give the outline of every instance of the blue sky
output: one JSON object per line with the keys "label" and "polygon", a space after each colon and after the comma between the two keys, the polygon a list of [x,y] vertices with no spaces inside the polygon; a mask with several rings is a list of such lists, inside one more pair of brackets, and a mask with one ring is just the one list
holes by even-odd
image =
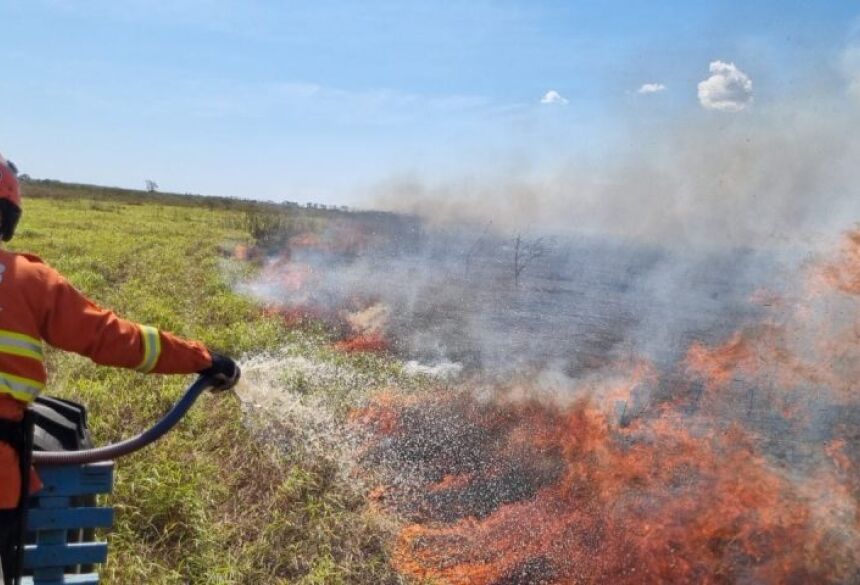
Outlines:
{"label": "blue sky", "polygon": [[[839,83],[837,74],[857,36],[860,5],[853,1],[662,2],[578,1],[330,1],[301,2],[198,0],[183,2],[99,0],[2,1],[5,23],[2,44],[5,66],[0,88],[0,149],[32,176],[140,188],[147,177],[156,180],[164,190],[282,200],[358,204],[378,183],[399,175],[443,179],[498,170],[527,173],[572,157],[598,159],[614,156],[631,124],[663,124],[687,115],[731,116],[731,111],[707,111],[697,97],[697,84],[708,78],[711,61],[731,62],[752,85],[753,108]],[[647,83],[665,85],[662,91],[637,93]],[[562,96],[553,103],[540,103],[550,89]]]}

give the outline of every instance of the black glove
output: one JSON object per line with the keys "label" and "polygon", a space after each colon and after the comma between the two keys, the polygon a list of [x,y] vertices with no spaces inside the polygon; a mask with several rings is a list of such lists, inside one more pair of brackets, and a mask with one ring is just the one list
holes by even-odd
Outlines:
{"label": "black glove", "polygon": [[214,392],[219,392],[232,389],[240,379],[241,372],[239,367],[231,358],[210,351],[212,362],[211,366],[198,372],[200,375],[211,378],[214,384],[212,390]]}

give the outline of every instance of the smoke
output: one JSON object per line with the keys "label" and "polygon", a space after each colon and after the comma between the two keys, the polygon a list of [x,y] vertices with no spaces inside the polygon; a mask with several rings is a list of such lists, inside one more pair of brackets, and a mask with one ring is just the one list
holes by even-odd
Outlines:
{"label": "smoke", "polygon": [[[294,238],[289,248],[272,257],[260,278],[243,289],[290,315],[307,314],[325,318],[344,338],[337,348],[354,350],[390,348],[413,363],[406,369],[449,380],[462,373],[494,377],[542,370],[553,374],[539,377],[552,387],[561,378],[575,378],[599,370],[637,353],[666,366],[678,360],[694,338],[715,343],[759,310],[747,300],[763,284],[780,291],[783,269],[794,260],[769,251],[736,250],[694,254],[595,238],[544,238],[524,233],[501,236],[488,230],[426,228],[407,222],[408,229],[399,229],[402,219],[391,215],[384,220],[389,236],[349,253],[336,252],[341,229],[333,225],[320,239]],[[307,241],[318,241],[322,246],[303,247]]]}
{"label": "smoke", "polygon": [[492,178],[436,182],[413,176],[394,177],[374,191],[374,206],[418,215],[438,224],[467,221],[483,224],[490,221],[496,231],[503,233],[538,226],[541,231],[625,239],[675,249],[708,248],[809,246],[814,241],[848,228],[860,214],[860,197],[858,193],[860,142],[860,108],[848,99],[818,96],[810,101],[775,104],[730,116],[696,112],[660,127],[635,125],[628,129],[627,149],[603,163],[573,160],[537,176],[511,176],[499,172]]}
{"label": "smoke", "polygon": [[[481,371],[495,375],[542,370],[573,379],[631,355],[641,355],[665,368],[677,360],[694,339],[715,344],[763,309],[747,301],[760,288],[791,295],[789,283],[807,257],[831,246],[835,238],[859,219],[860,139],[852,129],[860,126],[860,110],[844,100],[835,99],[776,105],[733,116],[695,115],[658,134],[632,129],[633,145],[625,155],[600,165],[571,161],[547,176],[432,184],[415,180],[390,182],[379,196],[378,203],[419,216],[424,223],[399,232],[389,241],[367,246],[349,260],[295,249],[291,257],[317,275],[309,302],[328,307],[344,307],[357,295],[389,307],[385,332],[401,355],[427,364],[460,363],[464,373]],[[546,252],[519,271],[517,266],[530,243],[542,241]],[[278,302],[296,303],[295,295],[274,294]],[[525,244],[518,254],[517,239]]]}
{"label": "smoke", "polygon": [[843,57],[842,67],[844,75],[849,85],[849,92],[859,105],[860,103],[860,43],[850,47],[845,53]]}
{"label": "smoke", "polygon": [[[439,184],[411,180],[390,182],[378,201],[414,215],[367,214],[292,238],[284,249],[272,250],[261,276],[243,289],[281,310],[286,318],[306,314],[325,319],[339,338],[332,347],[345,351],[392,351],[404,359],[404,378],[432,377],[439,388],[429,393],[398,392],[395,379],[382,385],[357,373],[291,356],[280,364],[289,378],[280,388],[263,376],[263,394],[247,396],[324,435],[333,430],[334,417],[314,417],[301,401],[270,399],[282,390],[346,396],[355,432],[345,450],[367,440],[355,465],[382,474],[379,503],[412,522],[394,545],[395,562],[403,573],[458,583],[687,582],[856,582],[860,547],[858,429],[860,230],[848,231],[860,216],[857,122],[860,109],[846,99],[763,106],[734,115],[700,112],[658,132],[632,129],[630,152],[603,165],[571,162],[544,176]],[[387,390],[368,402],[368,386]]]}
{"label": "smoke", "polygon": [[460,374],[462,370],[462,365],[454,362],[444,361],[432,366],[420,363],[416,360],[409,360],[404,365],[404,372],[408,375],[422,375],[444,381],[456,379]]}
{"label": "smoke", "polygon": [[[860,218],[860,132],[860,107],[847,97],[845,82],[832,95],[757,104],[756,109],[727,115],[696,110],[661,127],[630,125],[628,148],[603,162],[572,160],[539,176],[497,173],[495,178],[432,182],[413,178],[393,179],[376,191],[375,205],[411,215],[380,214],[355,226],[333,225],[323,234],[296,238],[275,257],[263,278],[246,288],[258,297],[287,307],[312,306],[336,315],[354,335],[371,335],[359,347],[387,347],[378,340],[384,336],[402,356],[430,367],[450,362],[462,365],[464,374],[478,370],[497,374],[538,369],[575,377],[635,353],[665,366],[677,360],[693,340],[716,343],[763,309],[747,300],[760,288],[791,295],[788,282],[808,256],[832,247],[836,237]],[[714,61],[706,87],[716,89],[720,75],[747,87],[745,74],[732,65]],[[853,62],[850,51],[843,60],[847,72]],[[535,243],[542,254],[530,258]]]}

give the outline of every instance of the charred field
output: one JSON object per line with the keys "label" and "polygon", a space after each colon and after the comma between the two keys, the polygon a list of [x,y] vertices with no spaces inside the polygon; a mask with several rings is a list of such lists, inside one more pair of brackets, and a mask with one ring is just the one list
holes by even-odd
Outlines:
{"label": "charred field", "polygon": [[[266,255],[260,277],[241,286],[294,327],[323,322],[330,335],[326,353],[391,363],[389,374],[356,381],[361,390],[337,392],[344,425],[335,425],[345,473],[364,486],[370,506],[395,520],[391,562],[406,577],[450,584],[685,583],[856,583],[860,577],[860,541],[857,379],[860,369],[857,339],[860,236],[850,230],[817,251],[787,247],[682,251],[615,240],[498,233],[481,226],[430,228],[411,218],[384,216],[377,224],[332,223],[322,233],[298,235]],[[312,410],[332,409],[321,397],[341,384],[335,378],[313,383],[314,372],[304,368],[303,383],[313,388]],[[287,383],[276,392],[292,393]]]}

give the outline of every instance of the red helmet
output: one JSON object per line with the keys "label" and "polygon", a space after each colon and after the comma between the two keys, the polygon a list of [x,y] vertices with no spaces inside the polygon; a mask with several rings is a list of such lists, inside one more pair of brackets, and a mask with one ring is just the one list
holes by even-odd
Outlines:
{"label": "red helmet", "polygon": [[0,154],[0,200],[7,200],[20,209],[22,205],[19,184],[17,178],[17,169],[14,164],[4,158]]}
{"label": "red helmet", "polygon": [[0,156],[0,240],[8,241],[12,238],[21,215],[21,199],[19,185],[17,177],[17,169],[14,164]]}

